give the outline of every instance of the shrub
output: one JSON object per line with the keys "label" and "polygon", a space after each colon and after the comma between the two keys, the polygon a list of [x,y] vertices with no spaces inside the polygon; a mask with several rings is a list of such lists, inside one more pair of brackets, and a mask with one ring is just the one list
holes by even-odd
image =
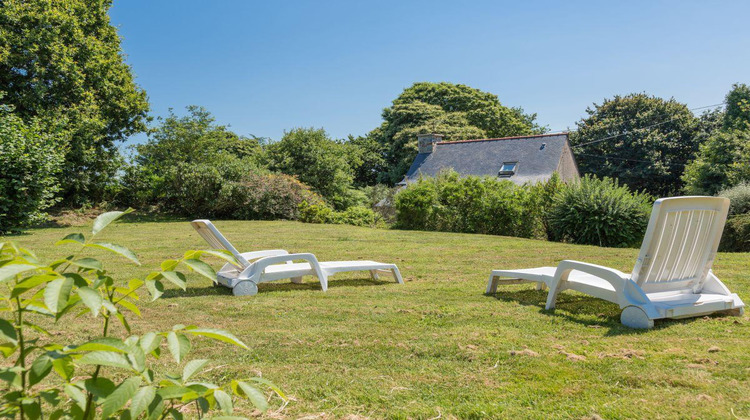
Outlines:
{"label": "shrub", "polygon": [[271,220],[278,219],[297,220],[300,216],[300,205],[304,202],[317,204],[323,202],[322,198],[314,192],[307,186],[291,176],[280,174],[251,174],[245,175],[243,180],[238,182],[225,181],[216,201],[214,212],[221,217],[245,220]]}
{"label": "shrub", "polygon": [[[4,357],[15,362],[0,368],[0,379],[6,383],[4,398],[0,405],[0,416],[7,418],[33,419],[46,418],[92,419],[96,418],[147,419],[183,418],[183,407],[195,405],[198,419],[216,410],[231,416],[235,399],[247,399],[260,410],[266,410],[268,403],[259,386],[268,386],[284,398],[278,389],[265,379],[233,380],[228,385],[220,386],[199,379],[209,361],[202,359],[187,360],[192,338],[202,337],[224,342],[248,350],[247,346],[235,336],[222,330],[176,324],[171,330],[132,335],[126,316],[130,313],[140,316],[138,305],[140,292],[145,288],[154,300],[161,296],[165,280],[185,290],[187,277],[181,271],[193,271],[215,281],[214,270],[199,258],[208,254],[232,261],[231,255],[216,251],[187,251],[182,258],[166,260],[144,279],[116,280],[100,261],[85,255],[91,249],[107,250],[139,265],[135,253],[122,246],[92,240],[104,228],[127,212],[108,212],[95,219],[91,238],[87,239],[80,233],[70,234],[56,244],[75,247],[75,251],[65,253],[48,265],[39,261],[32,252],[11,243],[0,244],[0,280],[11,286],[0,290],[5,310],[13,315],[0,318],[1,351]],[[71,337],[63,331],[66,323],[85,315],[88,323],[99,324],[102,334],[71,343],[54,341]],[[185,363],[180,376],[153,371],[164,349],[169,351],[177,365]],[[54,319],[49,332],[36,324],[37,319]],[[119,337],[113,331],[114,322],[119,322],[126,333]],[[72,320],[58,322],[66,317]]]}
{"label": "shrub", "polygon": [[563,188],[555,197],[549,216],[550,231],[555,235],[549,239],[568,241],[579,244],[619,247],[639,246],[647,226],[650,213],[651,197],[643,193],[631,193],[627,187],[619,185],[618,181],[606,177],[601,179],[588,175],[578,181]]}
{"label": "shrub", "polygon": [[331,223],[333,211],[329,206],[324,203],[310,203],[307,201],[303,201],[299,207],[299,211],[300,215],[299,220],[306,223],[316,223],[318,224]]}
{"label": "shrub", "polygon": [[722,237],[719,250],[725,252],[750,252],[750,214],[742,214],[734,216],[728,218]]}
{"label": "shrub", "polygon": [[347,209],[342,212],[332,212],[332,223],[339,224],[345,224],[364,227],[372,227],[376,226],[380,219],[379,217],[372,209],[360,206],[355,206]]}
{"label": "shrub", "polygon": [[25,123],[18,117],[12,114],[10,107],[0,105],[0,169],[0,229],[0,233],[12,231],[46,220],[47,215],[44,211],[58,201],[54,195],[60,190],[56,176],[60,171],[64,155],[53,136],[44,134],[37,122]]}
{"label": "shrub", "polygon": [[540,204],[542,187],[525,185],[520,187],[509,181],[494,178],[473,176],[461,177],[454,171],[446,171],[433,178],[423,178],[403,189],[396,194],[394,202],[396,213],[396,227],[406,229],[447,231],[529,237],[545,237]]}
{"label": "shrub", "polygon": [[736,215],[750,213],[750,182],[743,182],[735,186],[718,192],[719,196],[727,198],[730,200],[730,204],[729,215]]}

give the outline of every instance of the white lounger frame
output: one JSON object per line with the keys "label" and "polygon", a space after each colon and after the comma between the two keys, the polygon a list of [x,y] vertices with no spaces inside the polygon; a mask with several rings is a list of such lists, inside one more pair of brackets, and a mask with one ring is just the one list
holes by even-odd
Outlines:
{"label": "white lounger frame", "polygon": [[566,259],[554,267],[545,267],[517,270],[496,270],[491,273],[486,290],[487,295],[496,293],[498,284],[512,284],[524,282],[537,282],[537,289],[549,288],[545,309],[554,309],[558,294],[568,288],[616,303],[622,308],[621,323],[634,328],[652,328],[654,319],[694,317],[720,311],[730,311],[740,316],[744,311],[744,303],[723,284],[711,271],[727,216],[729,199],[714,197],[679,197],[659,199],[655,202],[637,262],[631,275],[607,267]]}
{"label": "white lounger frame", "polygon": [[[400,284],[404,284],[398,267],[394,264],[388,264],[372,261],[346,261],[318,262],[317,258],[312,253],[299,253],[291,254],[284,249],[256,251],[244,253],[240,253],[209,220],[201,219],[190,222],[193,227],[212,248],[225,250],[231,252],[240,266],[228,263],[223,266],[216,275],[218,284],[231,288],[234,295],[253,295],[257,293],[259,283],[289,278],[295,283],[301,283],[303,276],[309,275],[314,276],[319,280],[322,290],[326,291],[328,287],[328,277],[336,273],[356,271],[369,271],[372,278],[377,281],[380,274],[389,274]],[[293,261],[306,261],[300,264]]]}

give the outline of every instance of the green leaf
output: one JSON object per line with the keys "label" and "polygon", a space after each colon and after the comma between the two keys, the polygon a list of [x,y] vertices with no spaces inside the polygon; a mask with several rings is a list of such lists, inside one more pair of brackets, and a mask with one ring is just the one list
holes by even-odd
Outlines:
{"label": "green leaf", "polygon": [[146,283],[146,287],[152,297],[152,301],[157,299],[163,294],[164,290],[164,286],[160,281],[156,280],[148,280],[144,283]]}
{"label": "green leaf", "polygon": [[127,321],[127,320],[122,313],[118,312],[115,315],[129,334],[131,331],[131,329]]}
{"label": "green leaf", "polygon": [[17,344],[14,344],[9,342],[7,343],[0,344],[0,353],[4,356],[2,357],[7,358],[9,357],[16,351],[18,347]]}
{"label": "green leaf", "polygon": [[117,304],[127,309],[135,314],[140,317],[141,313],[138,307],[134,304],[126,299],[122,299],[117,302]]}
{"label": "green leaf", "polygon": [[0,369],[0,380],[8,383],[9,388],[20,389],[22,385],[22,381],[20,373],[21,371],[20,367],[16,368],[4,368]]}
{"label": "green leaf", "polygon": [[287,398],[284,392],[276,385],[270,381],[264,378],[256,377],[249,379],[254,382],[263,384],[267,386],[271,389],[280,397],[284,400],[285,400],[286,402]]}
{"label": "green leaf", "polygon": [[73,280],[69,278],[59,278],[48,283],[44,291],[44,301],[47,307],[52,313],[56,314],[62,311],[65,307],[70,297],[70,295],[73,285]]}
{"label": "green leaf", "polygon": [[115,385],[109,378],[99,377],[95,379],[91,378],[84,380],[84,386],[87,391],[92,394],[95,398],[99,400],[107,398],[111,394],[115,388]]}
{"label": "green leaf", "polygon": [[145,386],[147,387],[140,388],[135,394],[132,399],[129,409],[132,419],[136,419],[140,414],[144,412],[149,405],[153,400],[156,395],[156,389],[151,386]]}
{"label": "green leaf", "polygon": [[109,243],[101,242],[96,242],[84,245],[87,247],[103,249],[117,254],[122,256],[130,260],[137,265],[141,265],[136,256],[132,251],[127,248],[123,246]]}
{"label": "green leaf", "polygon": [[0,318],[0,337],[8,341],[14,345],[17,345],[18,339],[17,332],[14,326],[8,321],[4,319]]}
{"label": "green leaf", "polygon": [[84,244],[85,242],[85,237],[80,233],[73,233],[66,236],[61,240],[55,243],[57,244],[54,245],[60,245],[64,244],[73,243]]}
{"label": "green leaf", "polygon": [[179,264],[179,260],[169,259],[164,261],[160,264],[162,272],[163,271],[172,271]]}
{"label": "green leaf", "polygon": [[233,409],[232,400],[231,396],[224,391],[220,389],[215,389],[213,395],[219,406],[224,413],[230,415],[233,413]]}
{"label": "green leaf", "polygon": [[183,263],[189,266],[192,270],[205,277],[212,281],[216,281],[216,273],[211,266],[204,262],[200,260],[196,259],[188,259],[183,261]]}
{"label": "green leaf", "polygon": [[204,254],[216,257],[226,261],[234,265],[239,267],[240,265],[239,263],[231,252],[224,250],[202,250],[200,251],[196,251],[195,255],[199,256]]}
{"label": "green leaf", "polygon": [[129,352],[131,348],[121,340],[113,337],[99,337],[91,340],[85,343],[75,347],[71,347],[72,350],[76,352],[105,351],[111,351],[119,353],[125,353]]}
{"label": "green leaf", "polygon": [[106,398],[102,404],[102,418],[107,418],[112,415],[125,405],[134,395],[141,383],[141,378],[136,376],[135,377],[131,377],[125,380]]}
{"label": "green leaf", "polygon": [[168,348],[170,352],[177,363],[179,363],[186,354],[190,351],[191,345],[188,339],[185,335],[170,331],[167,335]]}
{"label": "green leaf", "polygon": [[113,222],[125,215],[129,213],[133,212],[133,209],[128,209],[125,211],[113,211],[104,213],[100,215],[95,219],[92,230],[92,234],[96,235],[103,229]]}
{"label": "green leaf", "polygon": [[51,371],[53,366],[52,359],[46,354],[42,354],[33,361],[30,369],[29,376],[29,381],[28,385],[32,386],[38,383],[46,377]]}
{"label": "green leaf", "polygon": [[85,409],[86,401],[86,396],[84,392],[77,387],[71,384],[64,384],[64,391],[76,404],[81,410]]}
{"label": "green leaf", "polygon": [[187,286],[185,277],[183,273],[172,271],[165,271],[160,274],[168,280],[179,287],[183,290],[186,290],[186,286]]}
{"label": "green leaf", "polygon": [[11,293],[11,298],[14,298],[20,296],[29,290],[34,288],[42,284],[51,281],[60,276],[56,274],[40,274],[28,277],[22,281],[17,284],[13,289]]}
{"label": "green leaf", "polygon": [[87,354],[77,360],[77,364],[108,366],[132,370],[132,368],[126,357],[122,354],[109,351],[95,351]]}
{"label": "green leaf", "polygon": [[53,360],[53,368],[58,375],[67,382],[69,382],[73,376],[74,372],[74,368],[72,358],[68,357],[61,357]]}
{"label": "green leaf", "polygon": [[182,379],[183,381],[187,381],[191,377],[202,369],[208,362],[208,360],[202,359],[198,359],[190,361],[186,364],[183,370]]}
{"label": "green leaf", "polygon": [[34,270],[38,268],[37,266],[33,265],[18,263],[10,263],[0,267],[0,283],[4,282],[10,279],[19,274],[27,271]]}
{"label": "green leaf", "polygon": [[181,398],[188,393],[193,392],[188,388],[184,387],[175,385],[176,386],[167,386],[158,390],[157,393],[163,400],[177,399]]}
{"label": "green leaf", "polygon": [[100,271],[103,270],[102,263],[94,258],[86,257],[87,258],[82,258],[71,262],[71,264],[82,268]]}
{"label": "green leaf", "polygon": [[162,336],[152,332],[148,332],[142,336],[139,341],[139,345],[144,352],[145,353],[150,353],[159,347],[162,339]]}
{"label": "green leaf", "polygon": [[91,311],[94,317],[98,316],[102,306],[102,298],[100,292],[89,287],[82,287],[77,290],[77,293],[80,297],[83,302]]}
{"label": "green leaf", "polygon": [[207,328],[190,328],[185,330],[185,332],[194,335],[202,336],[210,338],[235,345],[244,349],[250,350],[241,340],[232,334],[222,330]]}
{"label": "green leaf", "polygon": [[266,399],[264,394],[259,390],[253,386],[242,381],[232,381],[235,382],[240,392],[235,387],[235,392],[241,396],[243,395],[249,399],[253,405],[261,411],[266,411],[269,405]]}

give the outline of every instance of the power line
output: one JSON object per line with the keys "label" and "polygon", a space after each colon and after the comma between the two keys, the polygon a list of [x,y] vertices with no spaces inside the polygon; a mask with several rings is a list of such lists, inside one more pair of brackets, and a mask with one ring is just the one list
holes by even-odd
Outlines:
{"label": "power line", "polygon": [[[630,134],[638,130],[644,130],[668,123],[674,121],[679,118],[671,118],[671,119],[654,124],[644,127],[637,128],[633,130],[620,133],[595,140],[571,146],[574,148],[596,143],[600,142],[625,135]],[[703,109],[712,108],[725,105],[725,102],[717,104],[704,106],[688,109],[691,111]]]}
{"label": "power line", "polygon": [[[617,160],[624,161],[642,163],[655,163],[654,161],[635,159],[622,158],[610,156],[606,156],[590,154],[576,153],[576,156],[584,156],[605,159]],[[683,167],[687,164],[679,164],[675,163],[673,164],[663,164],[666,166]]]}

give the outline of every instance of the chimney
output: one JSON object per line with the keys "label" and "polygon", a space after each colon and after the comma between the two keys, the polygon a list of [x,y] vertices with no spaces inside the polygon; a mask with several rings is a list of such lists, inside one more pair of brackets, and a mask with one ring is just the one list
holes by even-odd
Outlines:
{"label": "chimney", "polygon": [[442,141],[444,135],[440,134],[431,133],[429,134],[418,134],[418,152],[428,154],[433,152],[435,144]]}

